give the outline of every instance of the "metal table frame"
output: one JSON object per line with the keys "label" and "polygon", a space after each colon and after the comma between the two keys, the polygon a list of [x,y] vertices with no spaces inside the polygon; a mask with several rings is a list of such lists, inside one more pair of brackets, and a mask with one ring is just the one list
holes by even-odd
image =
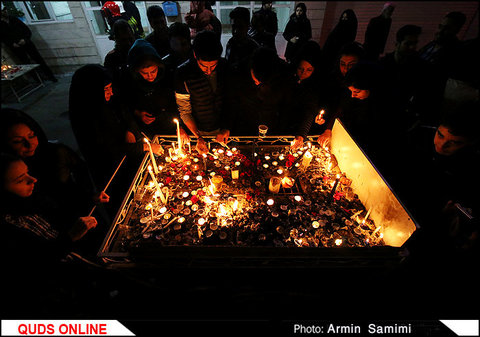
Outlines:
{"label": "metal table frame", "polygon": [[[37,70],[40,66],[39,64],[29,64],[25,65],[16,65],[21,68],[19,71],[5,78],[2,75],[2,83],[7,81],[11,90],[17,99],[18,102],[21,102],[22,99],[31,93],[42,87],[46,86],[45,85],[39,74]],[[15,80],[22,77],[32,71],[35,73],[39,82],[36,86],[30,83],[25,87],[19,90],[15,90],[13,83]]]}

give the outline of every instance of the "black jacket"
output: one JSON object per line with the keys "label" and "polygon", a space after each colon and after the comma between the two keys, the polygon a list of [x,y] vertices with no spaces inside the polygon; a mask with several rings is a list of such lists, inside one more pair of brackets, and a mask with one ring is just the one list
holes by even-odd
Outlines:
{"label": "black jacket", "polygon": [[[310,20],[305,16],[297,17],[295,12],[290,18],[286,26],[283,36],[288,42],[286,47],[285,54],[285,58],[290,61],[297,53],[300,49],[312,36],[312,30]],[[291,38],[295,37],[299,37],[299,40],[295,43],[290,42]]]}
{"label": "black jacket", "polygon": [[174,84],[176,93],[185,94],[189,94],[192,111],[192,115],[196,123],[199,130],[206,131],[212,131],[223,127],[222,123],[224,111],[223,105],[225,90],[225,83],[227,72],[226,59],[220,58],[215,69],[216,77],[216,88],[212,87],[208,78],[199,67],[195,58],[192,57],[187,61],[179,66],[176,70]]}
{"label": "black jacket", "polygon": [[31,38],[32,34],[30,29],[22,21],[15,17],[9,15],[9,24],[4,21],[0,21],[1,33],[1,41],[6,45],[12,49],[14,43],[18,43],[22,39],[26,40]]}

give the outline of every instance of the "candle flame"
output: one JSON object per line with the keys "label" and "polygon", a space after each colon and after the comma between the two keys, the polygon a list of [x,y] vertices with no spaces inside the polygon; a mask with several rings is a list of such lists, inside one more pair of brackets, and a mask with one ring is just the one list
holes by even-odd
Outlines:
{"label": "candle flame", "polygon": [[341,239],[336,239],[335,241],[335,245],[340,246],[342,244],[343,240]]}
{"label": "candle flame", "polygon": [[174,122],[177,124],[179,124],[179,120],[176,118],[174,118],[173,121]]}

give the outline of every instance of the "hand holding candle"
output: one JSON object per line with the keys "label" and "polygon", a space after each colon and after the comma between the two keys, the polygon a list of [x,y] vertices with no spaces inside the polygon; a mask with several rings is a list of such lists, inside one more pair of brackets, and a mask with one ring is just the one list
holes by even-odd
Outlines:
{"label": "hand holding candle", "polygon": [[178,153],[180,156],[183,152],[182,140],[180,132],[179,120],[176,118],[172,120],[176,123],[177,130],[178,146]]}
{"label": "hand holding candle", "polygon": [[151,160],[152,164],[155,174],[158,174],[159,172],[156,162],[156,160],[150,143],[148,139],[145,136],[144,141],[148,146]]}
{"label": "hand holding candle", "polygon": [[325,113],[325,110],[322,109],[316,117],[315,119],[315,123],[319,125],[323,125],[325,123],[325,119],[324,121],[323,117]]}

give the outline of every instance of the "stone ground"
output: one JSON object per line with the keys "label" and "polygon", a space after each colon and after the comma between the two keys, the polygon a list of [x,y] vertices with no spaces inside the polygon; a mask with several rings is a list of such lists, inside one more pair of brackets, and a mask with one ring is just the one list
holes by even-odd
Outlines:
{"label": "stone ground", "polygon": [[[1,108],[14,108],[24,111],[36,120],[44,130],[49,140],[61,142],[78,152],[78,147],[70,123],[68,115],[68,101],[70,84],[73,73],[68,74],[57,75],[58,81],[56,83],[48,81],[44,82],[45,86],[33,92],[18,102],[17,101],[10,88],[2,83],[2,99]],[[24,83],[15,83],[15,85],[21,85]]]}

